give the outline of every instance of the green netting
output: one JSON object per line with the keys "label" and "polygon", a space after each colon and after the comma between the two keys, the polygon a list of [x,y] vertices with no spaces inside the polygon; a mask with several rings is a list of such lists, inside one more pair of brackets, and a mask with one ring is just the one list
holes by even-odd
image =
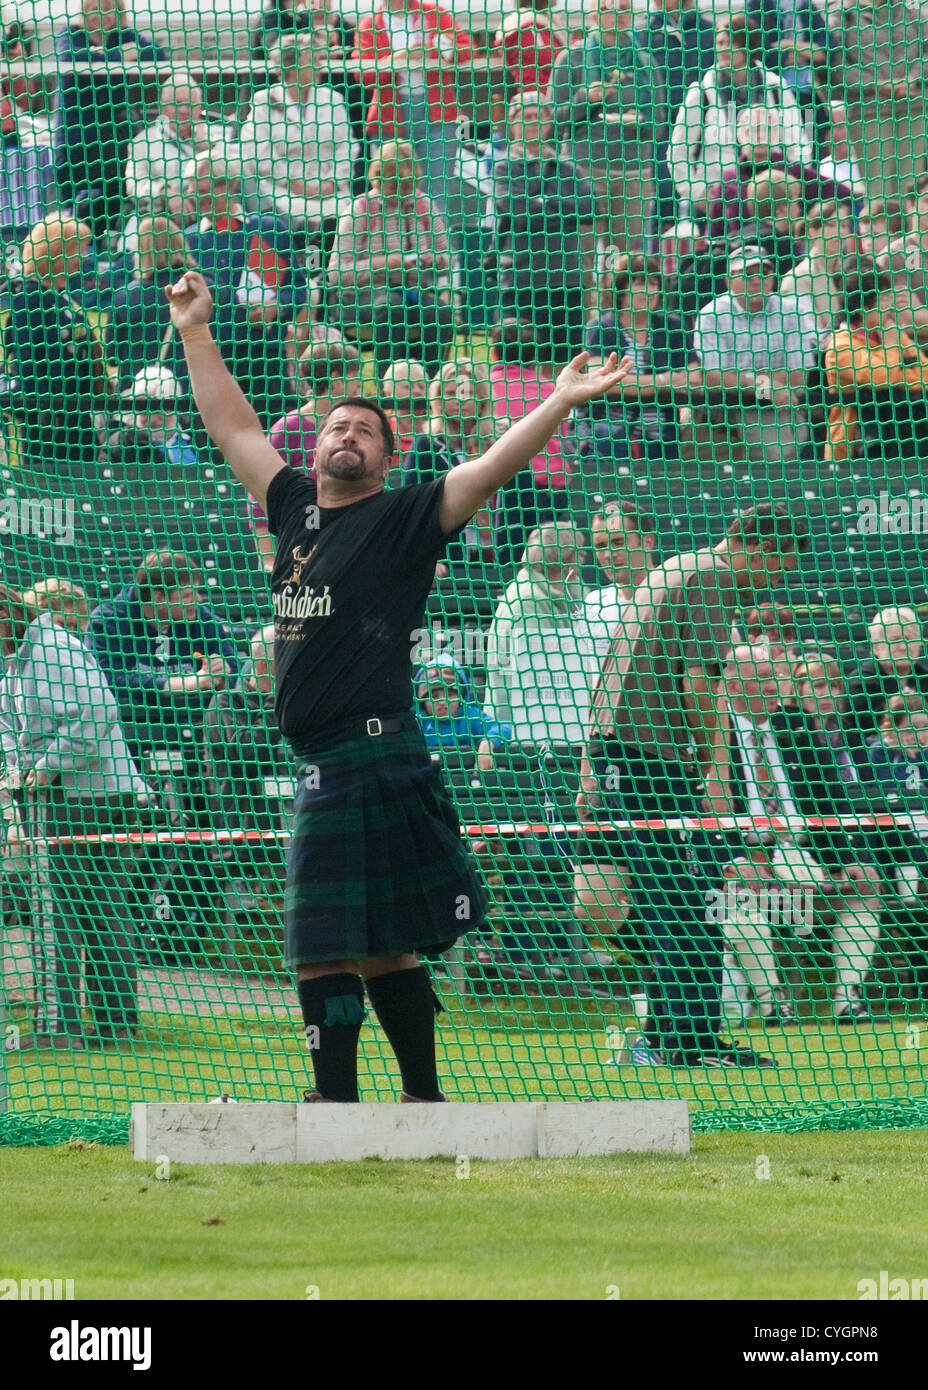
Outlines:
{"label": "green netting", "polygon": [[[0,729],[4,758],[0,952],[0,1143],[126,1142],[132,1100],[295,1100],[312,1085],[320,1030],[354,1026],[350,991],[304,1032],[292,964],[333,959],[333,920],[351,956],[422,946],[438,999],[438,1079],[452,1100],[688,1098],[697,1130],[924,1127],[928,1114],[921,1050],[928,985],[928,659],[925,654],[928,415],[928,142],[923,98],[928,16],[922,3],[783,0],[526,5],[333,2],[27,0],[3,9],[0,120],[2,539]],[[300,473],[319,461],[321,493],[277,557],[261,493],[279,461]],[[385,1031],[370,1007],[360,1032],[360,1097],[393,1099],[402,1083]],[[213,299],[213,356],[165,293],[187,269],[200,271]],[[274,617],[279,651],[327,652],[277,726],[274,709]],[[284,964],[284,870],[297,789],[301,800],[300,941]],[[450,813],[434,785],[439,769],[486,896],[486,914],[454,871]],[[606,397],[564,367],[586,349],[593,375],[627,359]],[[357,395],[381,403],[396,435],[390,459],[370,411],[332,410]],[[381,517],[354,552],[319,541]],[[420,731],[356,727],[399,715],[412,698]],[[423,485],[446,478],[441,516]],[[465,470],[505,436],[475,482]],[[399,653],[405,687],[382,675]]]}

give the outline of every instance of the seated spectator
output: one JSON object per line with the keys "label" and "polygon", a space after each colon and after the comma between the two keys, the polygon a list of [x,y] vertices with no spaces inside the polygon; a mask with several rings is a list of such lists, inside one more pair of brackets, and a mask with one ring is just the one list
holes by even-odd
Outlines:
{"label": "seated spectator", "polygon": [[838,58],[825,15],[813,0],[748,0],[746,14],[758,26],[766,66],[780,77],[794,97],[804,117],[812,149],[813,162],[818,165],[827,146],[829,130],[829,109],[822,92],[829,88],[832,63]]}
{"label": "seated spectator", "polygon": [[240,184],[226,173],[223,160],[215,152],[202,155],[185,170],[184,182],[192,221],[186,230],[187,244],[199,270],[211,284],[216,302],[216,338],[231,370],[248,395],[257,414],[268,425],[286,412],[292,397],[287,335],[295,318],[307,311],[307,278],[288,225],[273,216],[247,216],[240,202]]}
{"label": "seated spectator", "polygon": [[[545,524],[530,535],[517,575],[507,587],[497,607],[488,636],[486,652],[487,682],[485,705],[487,713],[501,723],[513,724],[514,700],[523,675],[521,658],[530,653],[530,639],[551,636],[559,648],[563,646],[565,633],[575,633],[574,654],[564,649],[561,664],[563,673],[566,659],[578,652],[583,633],[577,610],[584,594],[578,577],[583,557],[582,537],[569,522],[559,521]],[[563,707],[559,717],[583,724],[587,711],[577,709],[566,681],[555,681],[556,671],[546,670],[549,699],[545,700],[553,715],[559,701]],[[541,740],[550,736],[547,725],[521,734],[516,728],[516,737]],[[546,664],[550,667],[553,654],[544,652]]]}
{"label": "seated spectator", "polygon": [[[502,569],[511,565],[523,554],[527,533],[567,508],[567,465],[561,447],[565,429],[563,425],[545,447],[497,496],[495,525],[497,562]],[[489,374],[498,435],[554,392],[554,383],[547,374],[543,375],[536,365],[534,335],[527,324],[514,320],[506,320],[491,332],[491,365]]]}
{"label": "seated spectator", "polygon": [[605,360],[614,352],[633,363],[636,370],[617,387],[609,398],[575,414],[574,431],[575,446],[586,493],[602,491],[605,479],[614,477],[617,466],[633,470],[642,458],[664,466],[679,455],[678,416],[673,404],[658,404],[654,396],[660,384],[667,385],[670,377],[696,363],[691,336],[678,316],[666,313],[657,261],[635,256],[623,263],[613,279],[611,308],[586,326],[585,346],[594,364]]}
{"label": "seated spectator", "polygon": [[24,604],[40,613],[50,612],[54,615],[57,622],[69,632],[82,635],[88,626],[90,609],[86,592],[81,586],[65,578],[51,577],[38,582],[22,595]]}
{"label": "seated spectator", "polygon": [[435,752],[475,753],[476,767],[482,770],[491,770],[495,764],[495,756],[512,738],[512,730],[508,725],[499,723],[481,710],[466,670],[450,656],[437,656],[418,668],[413,679],[418,718],[429,750]]}
{"label": "seated spectator", "polygon": [[271,50],[282,37],[304,32],[314,22],[318,23],[320,14],[327,19],[326,8],[323,0],[266,0],[262,11],[250,24],[250,51],[252,59],[257,63],[266,63]]}
{"label": "seated spectator", "polygon": [[869,200],[858,215],[858,240],[861,254],[878,262],[888,252],[890,245],[900,239],[906,232],[904,212],[899,199]]}
{"label": "seated spectator", "polygon": [[[249,657],[242,665],[238,677],[213,695],[206,708],[203,721],[203,751],[207,800],[213,828],[260,832],[277,831],[282,825],[288,799],[285,788],[293,776],[288,751],[279,730],[275,713],[273,652],[274,629],[272,624],[259,629],[251,640]],[[248,895],[247,869],[257,869],[261,877],[278,879],[282,891],[285,850],[282,841],[220,847],[213,853],[214,860],[225,864],[234,889],[242,899]],[[268,783],[282,783],[281,791],[268,791]]]}
{"label": "seated spectator", "polygon": [[284,37],[269,52],[269,65],[281,74],[281,84],[259,89],[252,98],[251,111],[239,134],[239,154],[248,210],[257,213],[271,213],[287,222],[318,250],[318,264],[311,267],[321,270],[326,263],[337,222],[350,211],[352,169],[354,152],[349,119],[343,96],[321,80],[332,57],[332,31],[325,25],[313,24],[308,30]]}
{"label": "seated spectator", "polygon": [[496,164],[492,213],[498,259],[502,317],[520,318],[531,325],[535,336],[537,358],[541,363],[563,365],[582,348],[585,295],[588,299],[593,282],[597,205],[590,180],[581,176],[573,162],[555,157],[547,143],[550,132],[550,112],[537,92],[525,92],[514,97],[509,108],[509,143],[507,157]]}
{"label": "seated spectator", "polygon": [[83,0],[73,22],[57,30],[54,51],[63,64],[82,65],[86,70],[62,68],[58,84],[53,128],[58,186],[65,206],[88,224],[97,240],[119,227],[126,195],[124,173],[127,146],[135,134],[138,123],[133,113],[145,100],[146,84],[158,83],[154,69],[147,79],[138,66],[168,61],[164,51],[152,41],[129,26],[124,0]]}
{"label": "seated spectator", "polygon": [[[821,169],[814,165],[788,161],[784,153],[784,124],[780,111],[762,106],[747,106],[739,112],[736,123],[738,162],[724,170],[721,181],[710,192],[707,211],[709,236],[713,239],[725,236],[732,242],[743,236],[749,214],[745,208],[748,183],[760,174],[777,171],[800,183],[803,209],[810,209],[815,203],[830,200],[852,201],[853,194],[850,184],[840,184],[823,176]],[[800,211],[797,222],[804,217]]]}
{"label": "seated spectator", "polygon": [[891,696],[880,720],[878,736],[868,741],[868,755],[877,781],[891,794],[905,796],[907,801],[924,805],[928,788],[928,704],[923,693],[909,693]]}
{"label": "seated spectator", "polygon": [[796,456],[799,446],[795,411],[809,371],[816,359],[818,338],[813,306],[810,300],[784,297],[775,292],[776,281],[770,262],[755,248],[747,247],[733,254],[728,264],[728,292],[710,303],[697,315],[693,346],[708,385],[716,385],[736,399],[743,395],[755,403],[738,412],[749,460],[771,466],[781,466]]}
{"label": "seated spectator", "polygon": [[780,122],[777,145],[782,148],[785,162],[806,167],[812,162],[811,146],[804,134],[801,117],[794,98],[781,78],[764,67],[759,32],[743,14],[736,14],[717,28],[718,61],[689,89],[675,121],[670,141],[668,163],[679,197],[695,208],[707,206],[714,188],[722,182],[725,171],[737,164],[739,153],[737,123],[740,112],[751,107],[761,107],[776,114]]}
{"label": "seated spectator", "polygon": [[493,49],[501,53],[510,92],[525,91],[537,91],[544,93],[548,90],[552,69],[564,45],[550,17],[551,0],[516,0],[516,9],[504,16],[502,25],[493,38]]}
{"label": "seated spectator", "polygon": [[903,298],[910,298],[909,308],[919,325],[918,332],[924,337],[924,315],[917,312],[928,304],[928,177],[914,198],[907,231],[892,241],[878,261],[879,269],[893,274],[896,285],[904,291]]}
{"label": "seated spectator", "polygon": [[165,82],[160,91],[160,116],[154,123],[141,130],[129,144],[125,168],[126,195],[134,206],[123,231],[122,250],[131,255],[136,254],[139,219],[154,217],[167,218],[182,226],[185,216],[184,171],[197,157],[223,141],[222,125],[209,125],[202,92],[194,82],[179,74]]}
{"label": "seated spectator", "polygon": [[804,212],[804,207],[801,183],[781,170],[766,170],[750,179],[745,190],[745,206],[747,214],[743,240],[760,248],[770,260],[778,283],[794,268],[801,256]]}
{"label": "seated spectator", "polygon": [[175,522],[189,513],[198,499],[200,458],[194,438],[183,426],[179,413],[187,398],[187,392],[168,368],[157,364],[141,368],[121,396],[121,410],[115,421],[117,428],[108,435],[102,457],[110,475],[127,489],[134,509],[144,499],[165,518]]}
{"label": "seated spectator", "polygon": [[0,95],[10,97],[16,106],[17,111],[31,120],[36,137],[46,142],[50,140],[50,128],[46,113],[45,86],[40,73],[13,72],[6,70],[16,65],[25,64],[35,59],[38,51],[36,25],[27,18],[6,22],[0,35],[0,61],[7,75],[0,79]]}
{"label": "seated spectator", "polygon": [[552,107],[556,140],[563,160],[576,162],[580,176],[591,184],[596,204],[598,235],[618,254],[630,254],[642,250],[646,220],[654,189],[654,141],[657,118],[656,98],[658,85],[646,46],[637,40],[632,0],[586,0],[583,13],[587,34],[559,55],[555,64],[548,99]]}
{"label": "seated spectator", "polygon": [[858,756],[866,744],[877,735],[880,722],[892,697],[913,692],[928,696],[928,661],[925,654],[924,635],[917,613],[912,607],[893,607],[878,610],[867,627],[871,656],[851,679],[848,688],[847,731]]}
{"label": "seated spectator", "polygon": [[[792,610],[781,602],[764,603],[748,611],[741,626],[732,630],[732,645],[763,646],[775,667],[775,674],[779,674],[782,662],[790,658],[798,659],[799,638]],[[785,698],[781,690],[781,698]]]}
{"label": "seated spectator", "polygon": [[411,449],[415,438],[422,431],[429,409],[428,391],[429,381],[421,362],[397,358],[383,373],[380,385],[380,401],[389,418],[397,444],[397,455],[401,461]]}
{"label": "seated spectator", "polygon": [[96,450],[95,413],[105,408],[110,392],[102,351],[87,319],[69,293],[90,249],[92,235],[89,226],[54,212],[36,225],[23,242],[21,254],[22,280],[9,299],[9,319],[3,332],[8,369],[18,388],[16,415],[19,439],[19,466],[16,483],[25,491],[68,491],[68,480],[82,482],[94,469]]}
{"label": "seated spectator", "polygon": [[452,235],[457,235],[465,220],[469,198],[458,172],[460,122],[468,120],[459,106],[459,82],[473,55],[471,37],[456,23],[450,11],[432,0],[378,0],[372,13],[363,15],[358,25],[352,63],[357,65],[369,98],[366,127],[370,143],[408,141],[421,170],[422,194]]}
{"label": "seated spectator", "polygon": [[353,337],[370,333],[378,377],[397,355],[421,360],[429,375],[439,366],[454,335],[455,318],[451,280],[451,254],[446,227],[435,205],[418,189],[419,172],[411,145],[403,141],[385,143],[369,165],[371,191],[356,198],[349,214],[340,220],[328,268],[328,319]]}
{"label": "seated spectator", "polygon": [[830,333],[843,313],[843,292],[839,288],[852,267],[857,245],[852,205],[846,202],[830,201],[814,206],[805,222],[806,254],[781,282],[779,290],[780,296],[804,298],[812,302],[819,333]]}
{"label": "seated spectator", "polygon": [[842,185],[851,189],[855,202],[864,202],[866,186],[857,154],[849,138],[847,108],[843,103],[834,100],[830,104],[830,130],[826,144],[824,156],[817,165],[820,176],[836,185]]}
{"label": "seated spectator", "polygon": [[593,552],[607,582],[602,587],[589,590],[584,598],[582,620],[584,627],[583,646],[587,669],[597,680],[604,659],[610,651],[613,637],[621,621],[623,611],[637,587],[655,566],[657,538],[653,518],[642,511],[631,500],[624,499],[607,503],[591,519],[591,533]]}
{"label": "seated spectator", "polygon": [[928,350],[920,347],[911,331],[900,325],[906,310],[889,274],[880,274],[871,261],[858,273],[849,275],[844,286],[844,322],[827,339],[823,355],[826,385],[831,399],[824,455],[827,463],[842,463],[853,458],[872,459],[881,469],[889,461],[928,458]]}
{"label": "seated spectator", "polygon": [[661,233],[681,219],[681,209],[668,163],[668,149],[675,120],[691,85],[698,82],[716,61],[715,32],[711,12],[707,12],[694,0],[654,0],[640,20],[637,36],[640,43],[646,46],[652,69],[656,94],[655,163],[655,200],[649,213],[646,246],[647,254],[658,254]]}
{"label": "seated spectator", "polygon": [[[724,291],[729,249],[723,240],[710,242],[702,223],[684,219],[673,226],[665,228],[660,240],[660,266],[666,312],[680,318],[689,331],[700,309],[709,301]],[[621,268],[617,264],[605,281],[606,299],[599,307],[599,313],[612,308],[612,278]]]}
{"label": "seated spectator", "polygon": [[[144,767],[153,755],[166,756],[173,766],[166,792],[189,826],[211,828],[200,736],[209,699],[239,675],[239,660],[230,630],[201,598],[201,576],[182,552],[160,551],[144,555],[132,582],[94,609],[85,641],[104,672],[116,698],[132,756]],[[169,855],[161,871],[168,913],[164,919],[165,937],[197,939],[202,924],[204,899],[210,888],[204,869],[209,860],[202,847],[182,846]],[[149,873],[160,872],[156,863]]]}
{"label": "seated spectator", "polygon": [[[300,385],[304,404],[273,424],[268,439],[288,466],[304,470],[312,476],[316,438],[327,416],[334,406],[361,393],[360,356],[356,348],[344,341],[313,343],[304,350],[300,359]],[[267,570],[274,569],[274,540],[269,534],[266,513],[252,500],[251,513],[258,551]]]}
{"label": "seated spectator", "polygon": [[183,349],[173,332],[165,290],[184,269],[193,269],[193,260],[183,232],[175,222],[160,216],[143,218],[138,222],[134,277],[128,286],[116,290],[103,330],[108,359],[116,366],[118,387],[123,390],[129,387],[143,367],[163,363],[186,388],[187,370]]}
{"label": "seated spectator", "polygon": [[[130,1040],[138,1024],[136,949],[141,922],[132,846],[82,842],[82,837],[135,831],[150,793],[128,748],[120,723],[116,700],[98,663],[57,611],[52,592],[43,611],[28,606],[22,595],[2,584],[0,588],[0,638],[7,667],[0,697],[0,722],[5,728],[4,753],[15,784],[22,789],[27,834],[44,842],[41,874],[34,874],[32,911],[40,930],[33,932],[36,1010],[32,1032],[19,1040],[20,1049],[81,1048]],[[81,1012],[83,991],[94,1025],[84,1025]]]}
{"label": "seated spectator", "polygon": [[407,483],[428,481],[460,463],[481,456],[496,435],[492,389],[488,370],[482,363],[466,358],[455,358],[445,364],[428,385],[428,422],[425,429],[417,434],[403,463]]}
{"label": "seated spectator", "polygon": [[[860,802],[851,794],[858,781],[838,718],[844,693],[839,664],[827,655],[809,653],[793,665],[794,701],[781,707],[779,685],[764,648],[740,646],[733,650],[723,674],[729,733],[728,751],[732,809],[738,815],[810,818],[856,814]],[[786,890],[791,925],[805,935],[812,925],[807,910],[814,894],[823,890],[832,895],[836,917],[832,933],[836,974],[833,997],[834,1017],[840,1023],[856,1023],[870,1016],[863,987],[877,943],[882,910],[880,877],[865,835],[848,829],[810,829],[799,840],[787,834],[761,837],[761,845],[726,875],[756,894],[762,887]],[[749,905],[747,910],[726,914],[725,935],[755,991],[762,1018],[771,1023],[792,1021],[796,1011],[777,973],[769,922]]]}
{"label": "seated spectator", "polygon": [[[239,663],[231,634],[209,605],[200,601],[200,576],[182,553],[152,552],[143,558],[131,584],[100,604],[92,613],[86,643],[100,663],[119,702],[121,717],[132,727],[132,746],[142,754],[153,743],[184,745],[183,729],[201,725],[206,699],[238,673]],[[200,753],[188,744],[188,751],[195,768]]]}
{"label": "seated spectator", "polygon": [[54,203],[50,186],[54,176],[52,151],[47,136],[40,132],[32,118],[21,111],[12,95],[0,87],[0,258],[16,257],[19,245],[34,225],[43,220]]}

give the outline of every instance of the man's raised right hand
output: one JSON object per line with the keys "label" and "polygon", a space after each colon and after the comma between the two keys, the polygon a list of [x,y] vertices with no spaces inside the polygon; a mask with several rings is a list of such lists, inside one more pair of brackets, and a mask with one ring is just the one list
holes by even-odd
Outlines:
{"label": "man's raised right hand", "polygon": [[166,287],[165,292],[170,304],[170,316],[176,331],[182,336],[193,329],[208,325],[213,312],[214,305],[212,296],[202,275],[194,271],[188,271],[183,273],[175,283]]}

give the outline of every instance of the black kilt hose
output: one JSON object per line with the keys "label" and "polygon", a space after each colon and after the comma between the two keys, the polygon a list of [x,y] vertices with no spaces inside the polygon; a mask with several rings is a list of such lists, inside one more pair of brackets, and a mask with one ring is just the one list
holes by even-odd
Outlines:
{"label": "black kilt hose", "polygon": [[285,898],[285,958],[288,966],[410,953],[437,954],[452,947],[461,935],[483,925],[486,907],[484,891],[461,833],[457,813],[444,785],[440,765],[432,762],[414,714],[399,716],[404,726],[399,732],[347,736],[320,751],[295,749],[298,775],[293,832],[288,859]]}

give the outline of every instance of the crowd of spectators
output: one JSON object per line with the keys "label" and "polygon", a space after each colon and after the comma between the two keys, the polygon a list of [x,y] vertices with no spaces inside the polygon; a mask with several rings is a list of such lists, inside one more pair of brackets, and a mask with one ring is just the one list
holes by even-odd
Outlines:
{"label": "crowd of spectators", "polygon": [[[435,751],[471,750],[475,774],[491,770],[518,732],[526,662],[537,676],[535,638],[564,644],[578,662],[552,683],[553,703],[581,706],[624,607],[652,566],[659,541],[640,494],[620,484],[668,475],[700,420],[743,453],[754,479],[783,479],[789,470],[928,459],[928,189],[920,99],[928,32],[889,6],[909,45],[888,70],[878,29],[847,5],[750,0],[745,11],[714,16],[689,0],[590,0],[567,16],[544,1],[519,3],[485,44],[436,0],[381,0],[353,29],[327,0],[273,0],[253,28],[250,77],[229,96],[135,27],[124,0],[82,0],[42,64],[28,24],[12,24],[4,35],[0,87],[0,234],[7,279],[2,298],[7,449],[23,494],[73,493],[102,470],[132,487],[157,474],[174,481],[177,514],[210,458],[167,311],[164,287],[188,266],[204,274],[216,301],[216,341],[286,465],[312,471],[315,436],[331,408],[361,391],[380,396],[399,441],[390,486],[431,479],[484,451],[497,433],[550,395],[557,372],[577,352],[628,357],[634,369],[607,400],[575,416],[453,544],[436,574],[435,613],[467,591],[485,628],[485,658],[474,671],[439,654],[417,671],[416,696]],[[187,823],[244,822],[274,740],[255,751],[254,728],[267,725],[273,677],[257,631],[246,669],[185,555],[140,550],[134,581],[92,611],[86,644],[114,692],[134,768],[148,774],[153,745],[179,750],[172,775]],[[827,795],[858,782],[888,797],[917,796],[924,787],[928,720],[919,616],[903,607],[874,619],[872,666],[851,672],[830,716],[809,709],[819,678],[834,686],[836,658],[762,626],[732,633],[726,690],[743,725],[770,722],[785,751],[811,747],[830,773],[794,792],[804,814],[827,812]],[[832,894],[855,883],[850,917],[834,935],[842,1015],[860,1015],[890,871],[877,864],[863,888],[847,855],[825,862]],[[732,944],[767,1018],[790,1013],[762,928],[742,923]],[[620,862],[573,886],[577,920],[625,922],[593,904],[590,881],[622,898]],[[848,132],[860,128],[910,131],[911,168],[903,175],[900,149],[855,148]],[[263,513],[252,507],[256,564],[270,569],[274,550]],[[467,103],[480,78],[492,94],[483,110]],[[733,688],[761,683],[754,701]]]}

